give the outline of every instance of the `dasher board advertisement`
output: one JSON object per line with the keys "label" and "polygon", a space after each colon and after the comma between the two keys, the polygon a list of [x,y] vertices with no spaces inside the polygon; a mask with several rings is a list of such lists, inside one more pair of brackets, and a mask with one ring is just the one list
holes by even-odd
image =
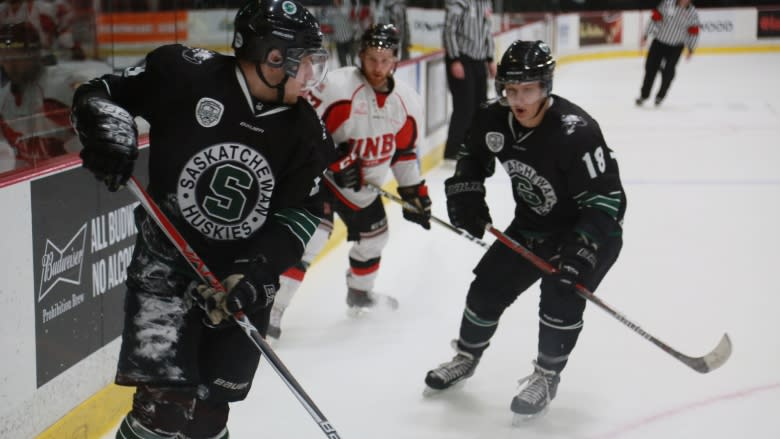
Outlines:
{"label": "dasher board advertisement", "polygon": [[[129,191],[111,193],[86,170],[80,167],[31,181],[31,197],[34,291],[28,293],[34,301],[35,313],[37,387],[40,387],[120,335],[123,324],[123,304],[127,266],[131,260],[136,234],[133,210],[138,203]],[[136,167],[136,174],[143,182],[147,179],[145,171],[148,149],[143,149]]]}

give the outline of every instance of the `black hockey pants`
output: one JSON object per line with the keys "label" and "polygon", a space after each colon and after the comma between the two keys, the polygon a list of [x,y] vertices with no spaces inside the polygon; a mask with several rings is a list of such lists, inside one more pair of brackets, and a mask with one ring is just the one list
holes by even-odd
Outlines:
{"label": "black hockey pants", "polygon": [[641,99],[647,99],[650,95],[655,78],[659,70],[661,71],[661,85],[656,95],[656,99],[663,100],[667,93],[675,74],[676,66],[683,50],[683,45],[670,46],[654,39],[649,49],[645,65],[645,73],[641,91]]}
{"label": "black hockey pants", "polygon": [[448,85],[452,96],[453,106],[444,153],[444,158],[455,159],[458,150],[465,139],[465,135],[480,104],[487,99],[487,68],[485,60],[474,60],[466,58],[460,58],[464,71],[464,79],[457,79],[452,76],[450,68],[453,60],[448,58],[445,65]]}
{"label": "black hockey pants", "polygon": [[[539,305],[539,353],[551,358],[560,358],[560,370],[565,364],[565,359],[574,347],[581,328],[586,301],[577,294],[560,294],[547,276],[519,254],[497,240],[482,258],[474,270],[476,276],[469,289],[460,334],[461,348],[479,356],[487,347],[502,314],[519,296],[541,278],[541,293]],[[590,291],[594,291],[616,260],[622,246],[622,237],[613,237],[601,246],[597,253],[597,267],[583,283]],[[552,236],[542,239],[524,237],[517,224],[513,222],[505,233],[545,260],[550,260],[556,255],[559,244],[558,236]]]}

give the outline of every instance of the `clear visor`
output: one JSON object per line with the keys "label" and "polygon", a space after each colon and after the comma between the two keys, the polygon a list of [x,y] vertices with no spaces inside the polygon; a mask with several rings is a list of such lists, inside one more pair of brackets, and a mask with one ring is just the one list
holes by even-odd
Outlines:
{"label": "clear visor", "polygon": [[546,97],[547,93],[541,81],[532,81],[526,82],[512,81],[498,83],[501,88],[500,99],[501,104],[512,107],[519,107],[531,105]]}
{"label": "clear visor", "polygon": [[302,91],[308,91],[313,89],[324,80],[328,69],[328,53],[324,48],[312,49],[291,48],[287,50],[284,66],[286,74],[303,84]]}

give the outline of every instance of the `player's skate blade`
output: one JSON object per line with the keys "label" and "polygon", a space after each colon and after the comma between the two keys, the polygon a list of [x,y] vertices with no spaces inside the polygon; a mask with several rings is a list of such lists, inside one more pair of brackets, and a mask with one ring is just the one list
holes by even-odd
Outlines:
{"label": "player's skate blade", "polygon": [[533,422],[533,421],[542,417],[548,412],[549,408],[550,407],[546,407],[539,412],[534,414],[521,414],[515,413],[513,414],[512,425],[515,427],[521,427],[528,424]]}
{"label": "player's skate blade", "polygon": [[440,389],[433,388],[426,385],[422,393],[423,397],[428,398],[434,398],[444,393],[452,390],[456,390],[462,388],[465,384],[465,380],[462,380],[448,387]]}
{"label": "player's skate blade", "polygon": [[539,365],[537,361],[533,361],[534,370],[532,374],[520,380],[519,385],[524,386],[517,395],[513,398],[509,409],[515,414],[513,420],[513,425],[518,426],[535,418],[542,416],[548,409],[551,402],[555,397],[557,392],[557,388],[560,382],[560,376],[559,372],[545,368]]}
{"label": "player's skate blade", "polygon": [[397,299],[391,296],[385,294],[373,292],[358,292],[362,295],[355,296],[354,291],[350,291],[347,302],[348,306],[347,315],[351,317],[358,317],[369,312],[376,311],[394,311],[398,309],[399,303]]}

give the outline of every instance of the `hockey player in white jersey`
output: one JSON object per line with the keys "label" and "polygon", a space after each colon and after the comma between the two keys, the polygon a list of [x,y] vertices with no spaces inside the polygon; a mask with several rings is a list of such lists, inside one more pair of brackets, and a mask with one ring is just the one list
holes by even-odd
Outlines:
{"label": "hockey player in white jersey", "polygon": [[[422,115],[419,95],[408,84],[394,81],[393,74],[398,61],[399,33],[393,24],[375,24],[363,33],[359,52],[360,66],[343,67],[329,73],[325,82],[311,92],[310,99],[338,147],[341,158],[329,166],[324,183],[331,196],[325,211],[337,213],[347,226],[348,240],[354,242],[349,252],[349,269],[346,276],[347,290],[347,304],[352,314],[382,303],[397,308],[396,299],[373,292],[383,250],[389,238],[387,219],[381,199],[376,192],[366,187],[366,182],[381,187],[391,170],[398,183],[398,193],[407,203],[417,207],[417,211],[403,210],[404,218],[429,230],[431,203],[426,185],[420,174],[416,147]],[[323,221],[316,235],[310,242],[302,263],[282,276],[281,286],[272,315],[269,335],[278,337],[281,316],[303,277],[307,266],[325,244],[332,223]]]}

